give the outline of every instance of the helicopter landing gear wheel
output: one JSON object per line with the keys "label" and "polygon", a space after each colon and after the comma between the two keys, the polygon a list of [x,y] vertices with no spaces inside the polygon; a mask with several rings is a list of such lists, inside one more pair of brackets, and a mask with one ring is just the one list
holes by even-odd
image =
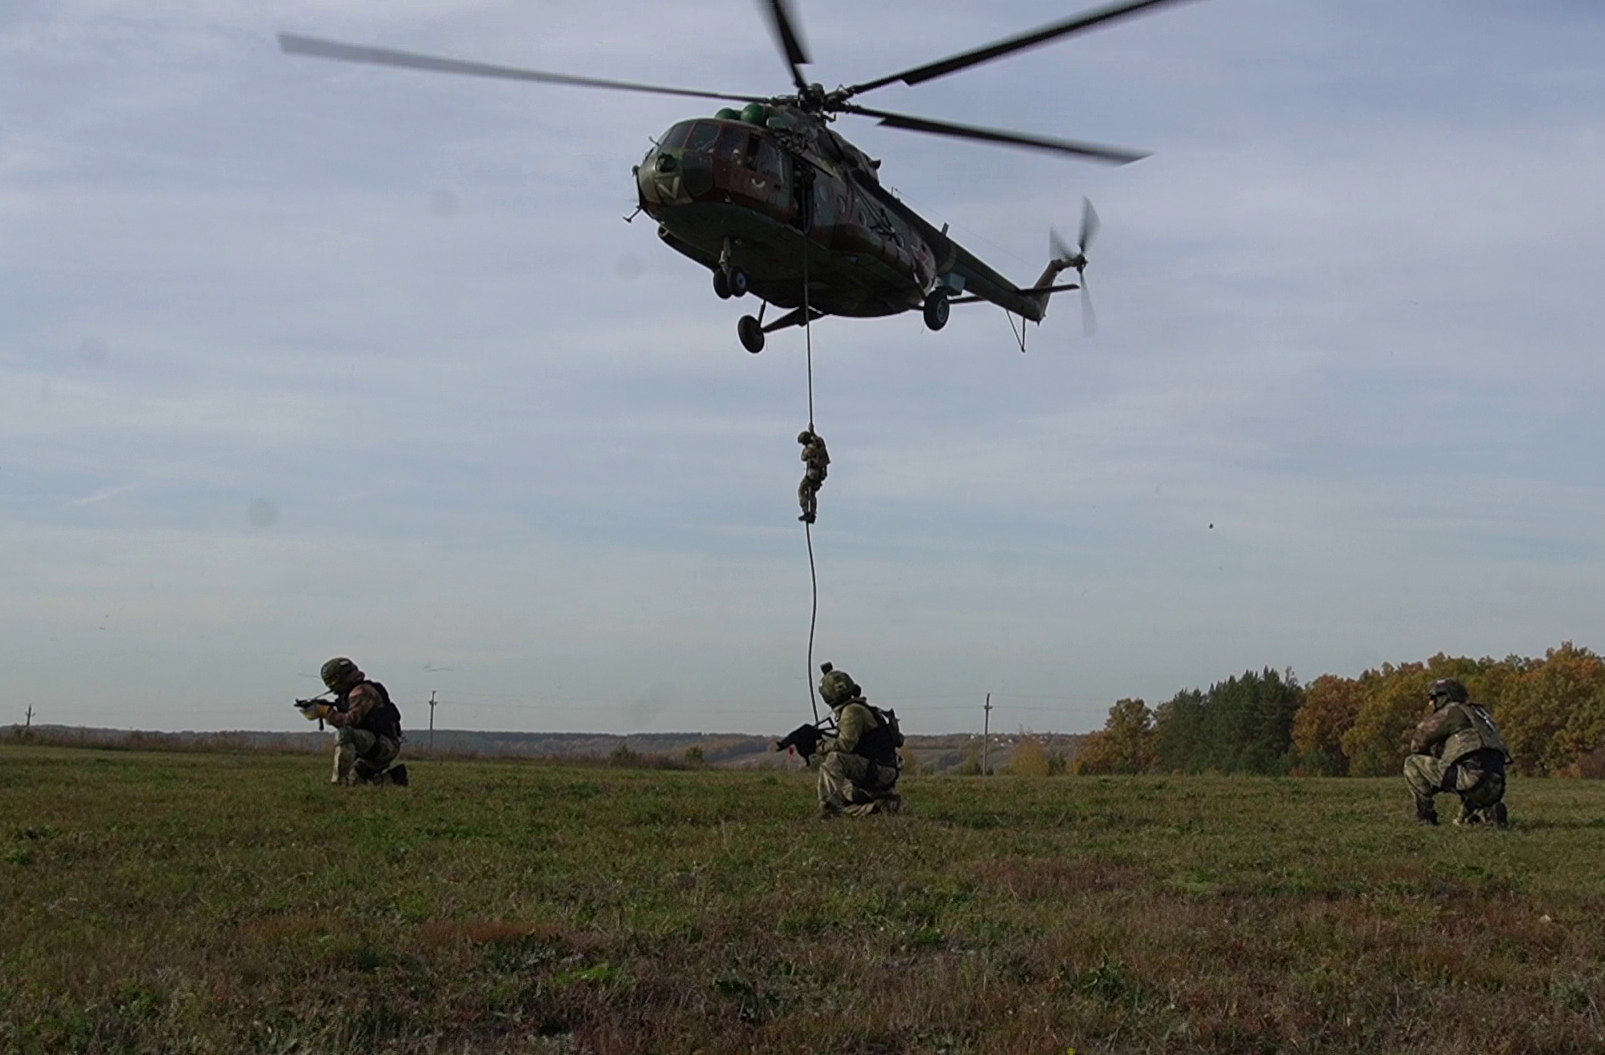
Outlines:
{"label": "helicopter landing gear wheel", "polygon": [[926,326],[933,331],[940,331],[947,323],[950,311],[950,304],[946,292],[942,290],[933,290],[924,301],[923,315]]}
{"label": "helicopter landing gear wheel", "polygon": [[732,296],[732,291],[727,273],[722,269],[715,269],[713,273],[713,287],[716,294],[721,300],[728,299]]}
{"label": "helicopter landing gear wheel", "polygon": [[730,266],[726,272],[726,282],[731,296],[740,298],[749,291],[749,279],[744,270],[736,266]]}
{"label": "helicopter landing gear wheel", "polygon": [[749,353],[756,354],[762,351],[765,345],[765,334],[759,320],[752,315],[742,316],[738,323],[738,336],[743,346]]}

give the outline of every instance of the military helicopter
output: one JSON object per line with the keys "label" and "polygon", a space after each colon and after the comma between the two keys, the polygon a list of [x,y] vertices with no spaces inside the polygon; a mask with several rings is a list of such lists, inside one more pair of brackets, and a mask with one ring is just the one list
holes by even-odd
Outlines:
{"label": "military helicopter", "polygon": [[[1085,200],[1076,249],[1050,231],[1051,258],[1033,286],[1018,287],[908,206],[879,182],[879,164],[829,126],[842,114],[875,118],[884,126],[1124,165],[1146,156],[1142,151],[951,123],[860,106],[854,98],[892,83],[917,84],[1179,0],[1123,0],[944,59],[831,91],[807,80],[800,67],[811,63],[786,0],[759,0],[796,86],[793,94],[762,96],[678,88],[466,61],[285,33],[277,38],[284,53],[392,67],[582,87],[720,100],[729,104],[710,117],[685,119],[668,128],[634,169],[639,211],[656,220],[662,242],[712,271],[713,290],[723,300],[752,293],[763,302],[757,315],[742,316],[737,335],[749,353],[763,350],[766,334],[826,316],[879,317],[919,309],[929,330],[943,329],[952,304],[987,301],[1022,319],[1017,339],[1024,351],[1024,321],[1041,323],[1052,293],[1082,289],[1084,328],[1090,333],[1094,323],[1085,285],[1086,250],[1098,227],[1097,214]],[[766,324],[763,318],[770,305],[786,311]],[[1066,270],[1075,270],[1078,283],[1056,283]]]}

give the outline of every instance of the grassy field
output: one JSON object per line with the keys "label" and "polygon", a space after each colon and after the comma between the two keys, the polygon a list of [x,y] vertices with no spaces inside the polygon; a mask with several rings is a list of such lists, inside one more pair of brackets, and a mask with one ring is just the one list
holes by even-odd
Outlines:
{"label": "grassy field", "polygon": [[641,770],[565,764],[412,761],[413,787],[332,789],[324,762],[303,756],[167,754],[0,746],[0,1052],[726,1052],[931,1053],[1605,1051],[1605,784],[1513,780],[1511,830],[1415,827],[1401,781],[1227,778],[908,778],[904,816],[816,821],[808,774]]}

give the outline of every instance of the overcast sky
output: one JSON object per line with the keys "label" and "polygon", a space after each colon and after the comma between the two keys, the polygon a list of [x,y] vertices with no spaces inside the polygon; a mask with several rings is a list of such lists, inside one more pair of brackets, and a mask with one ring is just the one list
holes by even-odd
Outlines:
{"label": "overcast sky", "polygon": [[[436,691],[441,727],[581,731],[782,731],[808,716],[809,565],[794,498],[807,405],[802,331],[776,332],[758,357],[740,349],[734,323],[753,303],[717,300],[705,270],[665,248],[635,206],[630,167],[667,126],[718,104],[369,68],[280,55],[273,34],[290,31],[500,63],[743,93],[784,92],[790,78],[750,0],[553,2],[14,0],[0,8],[0,680],[11,720],[159,729],[306,728],[288,703],[316,690],[320,662],[343,653],[390,687],[415,728]],[[919,86],[881,89],[868,106],[1154,150],[1152,158],[1118,169],[890,130],[848,117],[837,128],[883,163],[883,183],[1023,285],[1042,268],[1050,223],[1073,237],[1085,194],[1105,221],[1088,271],[1100,332],[1083,337],[1075,295],[1059,298],[1021,355],[999,308],[963,305],[939,334],[913,313],[878,321],[827,319],[813,327],[817,420],[834,456],[814,535],[820,590],[817,660],[834,660],[917,733],[977,729],[990,691],[993,729],[1093,730],[1118,696],[1160,701],[1253,667],[1292,668],[1302,679],[1446,653],[1535,656],[1565,640],[1600,648],[1605,574],[1605,8],[1591,0],[1201,0]],[[815,79],[830,86],[867,80],[1066,16],[1069,3],[797,0]]]}

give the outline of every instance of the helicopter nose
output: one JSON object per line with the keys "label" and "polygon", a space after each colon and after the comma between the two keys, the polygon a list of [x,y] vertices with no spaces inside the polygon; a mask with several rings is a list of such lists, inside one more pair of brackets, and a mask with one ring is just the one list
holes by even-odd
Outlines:
{"label": "helicopter nose", "polygon": [[666,206],[681,203],[686,197],[683,185],[683,167],[673,154],[658,153],[655,157],[649,156],[634,174],[643,201],[651,205]]}

